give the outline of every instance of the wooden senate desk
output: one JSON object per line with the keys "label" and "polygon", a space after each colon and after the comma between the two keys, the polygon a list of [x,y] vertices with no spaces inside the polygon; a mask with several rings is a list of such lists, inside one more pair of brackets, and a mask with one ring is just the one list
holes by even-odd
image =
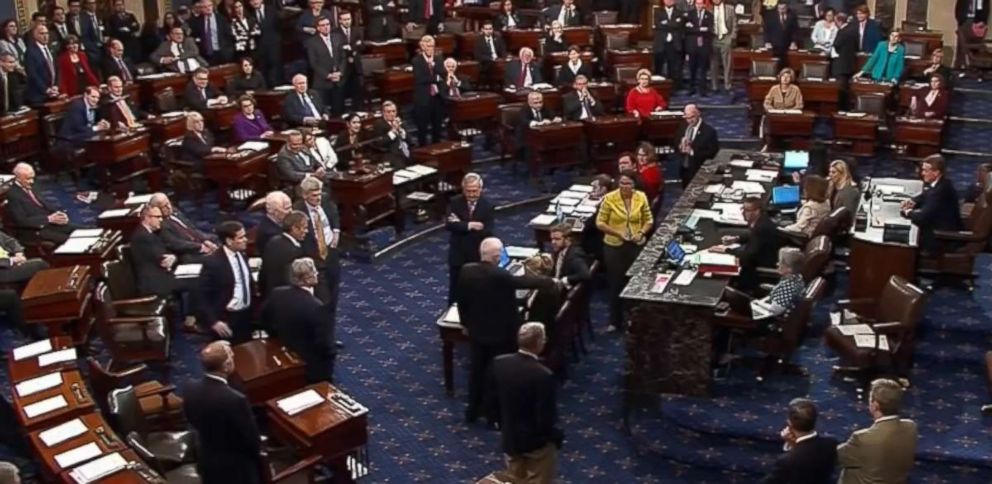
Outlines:
{"label": "wooden senate desk", "polygon": [[[562,110],[562,91],[556,87],[551,89],[542,89],[538,90],[543,96],[543,106],[553,113],[560,113]],[[505,100],[509,103],[523,103],[525,107],[529,105],[527,103],[527,98],[532,89],[528,88],[518,89],[504,89],[502,93]]]}
{"label": "wooden senate desk", "polygon": [[813,125],[817,115],[810,111],[768,111],[766,115],[768,136],[772,139],[773,143],[779,145],[784,144],[788,150],[805,150],[809,148],[813,130]]}
{"label": "wooden senate desk", "polygon": [[406,45],[401,39],[392,39],[385,42],[377,42],[369,41],[365,42],[366,53],[369,55],[382,55],[388,67],[400,64],[408,63],[410,59]]}
{"label": "wooden senate desk", "polygon": [[116,165],[142,156],[150,163],[151,139],[149,130],[142,125],[132,130],[97,133],[85,141],[86,158],[98,166],[103,187],[107,188],[111,186],[112,180],[111,171]]}
{"label": "wooden senate desk", "polygon": [[651,69],[653,64],[653,52],[649,49],[609,49],[605,53],[604,69],[611,69],[615,66],[637,66],[638,68]]}
{"label": "wooden senate desk", "polygon": [[338,205],[341,216],[342,230],[347,234],[357,239],[359,234],[366,231],[376,224],[383,224],[390,219],[397,232],[402,232],[403,222],[398,210],[397,201],[394,196],[392,170],[388,165],[366,165],[360,170],[349,170],[345,172],[332,172],[329,176],[331,193]]}
{"label": "wooden senate desk", "polygon": [[255,340],[232,346],[235,369],[231,379],[240,383],[245,395],[252,405],[262,405],[269,399],[300,389],[306,385],[304,362],[276,339],[268,338]]}
{"label": "wooden senate desk", "polygon": [[525,132],[525,139],[530,178],[536,179],[542,169],[576,164],[582,162],[579,154],[582,144],[577,142],[583,138],[585,125],[581,122],[569,121],[528,127]]}
{"label": "wooden senate desk", "polygon": [[240,74],[241,70],[240,63],[228,63],[209,67],[208,66],[210,84],[219,91],[226,92],[226,86],[229,80]]}
{"label": "wooden senate desk", "polygon": [[520,49],[524,47],[528,47],[532,49],[536,55],[539,51],[540,40],[544,35],[544,30],[537,28],[532,29],[513,29],[503,32],[503,37],[506,44],[507,52],[515,56],[518,54]]}
{"label": "wooden senate desk", "polygon": [[[829,117],[836,113],[838,109],[840,84],[838,80],[832,79],[820,80],[802,79],[794,82],[801,90],[804,102],[804,109],[812,111],[818,116]],[[752,123],[752,133],[756,135],[758,119],[764,111],[763,106],[764,98],[772,87],[779,83],[775,77],[749,77],[745,84],[746,93],[751,109]]]}
{"label": "wooden senate desk", "polygon": [[454,355],[453,353],[455,345],[470,341],[464,328],[461,324],[459,319],[453,316],[458,312],[452,313],[450,308],[444,312],[436,321],[436,325],[439,330],[442,343],[443,378],[446,394],[450,397],[454,395]]}
{"label": "wooden senate desk", "polygon": [[9,351],[7,355],[8,368],[10,381],[14,383],[37,377],[50,372],[77,369],[77,358],[65,359],[71,356],[73,352],[58,353],[64,350],[74,348],[72,339],[66,336],[60,336],[35,342]]}
{"label": "wooden senate desk", "polygon": [[448,102],[450,138],[457,138],[459,130],[470,129],[476,129],[483,133],[487,133],[495,129],[499,122],[498,117],[498,107],[502,100],[501,95],[491,92],[480,91],[464,93],[461,97],[452,99]]}
{"label": "wooden senate desk", "polygon": [[466,19],[466,29],[473,31],[481,31],[482,24],[487,20],[494,20],[498,15],[498,10],[486,5],[463,5],[448,9],[459,17]]}
{"label": "wooden senate desk", "polygon": [[908,111],[913,98],[918,95],[925,96],[929,89],[929,82],[922,82],[908,81],[901,84],[898,91],[899,95],[899,106],[901,110]]}
{"label": "wooden senate desk", "polygon": [[118,248],[124,240],[122,231],[102,229],[101,234],[89,238],[96,238],[86,249],[73,247],[75,238],[70,238],[68,242],[55,249],[49,259],[50,264],[54,267],[65,267],[84,266],[88,268],[90,272],[98,277],[104,277],[101,266],[104,261],[117,257]]}
{"label": "wooden senate desk", "polygon": [[257,109],[263,113],[266,118],[270,123],[274,122],[278,122],[282,120],[283,107],[284,99],[292,89],[274,89],[272,90],[264,90],[256,91],[252,94],[255,99]]}
{"label": "wooden senate desk", "polygon": [[81,95],[70,97],[61,97],[49,100],[41,104],[39,108],[41,116],[45,116],[51,114],[56,114],[65,112],[67,110],[70,103],[75,100],[81,98]]}
{"label": "wooden senate desk", "polygon": [[[94,412],[81,415],[62,424],[53,425],[31,432],[28,436],[34,454],[41,463],[42,472],[48,482],[54,482],[61,473],[86,462],[108,453],[127,450],[129,446],[116,435],[100,413]],[[95,447],[95,452],[89,457],[78,461],[65,453],[84,446]],[[80,432],[73,436],[67,436]]]}
{"label": "wooden senate desk", "polygon": [[234,118],[240,111],[239,104],[234,99],[229,99],[229,102],[222,104],[216,104],[209,106],[203,114],[207,125],[216,133],[226,133],[232,130]]}
{"label": "wooden senate desk", "polygon": [[[87,463],[78,465],[72,469],[63,472],[59,477],[59,481],[63,484],[80,484],[86,482],[98,482],[102,484],[166,484],[166,480],[153,470],[131,449],[126,449],[121,451],[107,453]],[[82,476],[77,477],[84,469],[94,472],[94,467],[106,463],[109,468],[106,474],[95,481]],[[112,465],[116,463],[121,465]]]}
{"label": "wooden senate desk", "polygon": [[594,162],[606,165],[615,165],[619,154],[625,151],[635,151],[639,134],[639,121],[636,117],[626,114],[616,115],[608,114],[587,119],[583,121],[585,125],[585,138],[590,159]]}
{"label": "wooden senate desk", "polygon": [[413,84],[414,82],[412,67],[408,65],[403,66],[393,66],[373,73],[376,85],[382,98],[391,98],[402,104],[412,101]]}
{"label": "wooden senate desk", "polygon": [[12,404],[19,422],[23,428],[29,431],[45,428],[64,422],[78,416],[93,412],[95,407],[95,402],[88,392],[86,382],[78,370],[48,373],[39,377],[19,382],[11,392]]}
{"label": "wooden senate desk", "polygon": [[886,82],[877,82],[863,78],[858,80],[853,79],[850,83],[851,96],[852,102],[856,99],[858,95],[880,95],[885,96],[887,100],[891,99],[895,86],[894,84]]}
{"label": "wooden senate desk", "polygon": [[683,112],[671,111],[653,113],[650,117],[641,120],[641,132],[643,137],[651,142],[656,146],[671,146],[675,142],[678,131],[680,127],[684,122]]}
{"label": "wooden senate desk", "polygon": [[137,80],[141,90],[141,96],[147,103],[152,104],[156,94],[171,88],[177,100],[181,100],[185,87],[188,82],[187,76],[183,74],[167,72],[139,76]]}
{"label": "wooden senate desk", "polygon": [[39,112],[34,110],[28,110],[24,112],[9,114],[0,118],[0,163],[11,166],[19,162],[31,159],[38,155],[40,147],[39,124]]}
{"label": "wooden senate desk", "polygon": [[[272,435],[283,442],[293,446],[306,456],[321,456],[333,470],[335,483],[349,483],[367,474],[370,467],[366,448],[368,441],[368,410],[328,383],[322,382],[268,401],[266,407]],[[280,408],[279,402],[289,397],[312,391],[323,401],[292,415]]]}
{"label": "wooden senate desk", "polygon": [[94,319],[90,313],[91,285],[92,273],[89,267],[77,265],[72,267],[60,267],[43,270],[36,273],[28,283],[21,295],[25,321],[30,324],[40,324],[46,326],[49,336],[71,336],[75,345],[86,343]]}
{"label": "wooden senate desk", "polygon": [[[909,280],[915,279],[918,251],[918,228],[901,215],[901,200],[917,195],[923,191],[923,181],[892,178],[872,178],[867,189],[873,194],[869,203],[862,196],[850,239],[850,298],[878,298],[891,276],[897,275]],[[886,224],[908,230],[908,237],[900,241],[886,236]],[[888,193],[898,193],[895,197]]]}
{"label": "wooden senate desk", "polygon": [[817,50],[810,50],[800,49],[789,52],[787,58],[788,67],[792,68],[795,72],[797,77],[802,76],[803,65],[807,63],[816,64],[818,63],[829,62],[825,52]]}
{"label": "wooden senate desk", "polygon": [[257,188],[266,175],[268,166],[268,151],[241,150],[231,153],[213,153],[204,157],[204,176],[218,185],[218,202],[223,209],[230,209],[230,190],[234,188],[245,187]]}
{"label": "wooden senate desk", "polygon": [[169,140],[182,138],[186,131],[186,117],[182,112],[173,114],[162,115],[142,121],[142,124],[147,128],[151,135],[152,143],[157,146],[163,144]]}
{"label": "wooden senate desk", "polygon": [[906,146],[906,155],[915,158],[923,158],[930,155],[939,153],[942,145],[945,121],[940,119],[929,120],[906,117],[898,117],[894,120],[893,129],[893,142],[897,145]]}
{"label": "wooden senate desk", "polygon": [[762,49],[736,48],[731,51],[731,63],[733,71],[744,76],[748,76],[751,71],[752,61],[758,60],[769,61],[775,58],[770,50]]}
{"label": "wooden senate desk", "polygon": [[839,112],[833,115],[834,139],[851,144],[850,152],[857,156],[872,156],[875,151],[880,123],[880,119],[876,116],[864,113],[855,113]]}
{"label": "wooden senate desk", "polygon": [[451,141],[443,141],[438,143],[415,148],[411,152],[411,157],[414,163],[428,165],[437,168],[441,178],[447,182],[456,186],[460,186],[461,178],[470,171],[472,152],[471,144],[467,142]]}
{"label": "wooden senate desk", "polygon": [[122,233],[125,240],[129,240],[134,230],[140,223],[140,211],[143,205],[129,207],[121,205],[121,206],[109,209],[102,212],[97,216],[97,226],[106,230],[114,230]]}
{"label": "wooden senate desk", "polygon": [[[657,276],[664,272],[674,272],[664,260],[666,244],[673,239],[680,239],[702,250],[720,243],[721,236],[740,232],[739,228],[725,225],[712,219],[692,216],[695,209],[709,207],[720,198],[706,193],[707,186],[746,179],[746,169],[727,166],[732,159],[752,159],[756,168],[761,167],[766,159],[780,164],[782,155],[743,152],[734,150],[721,150],[716,158],[705,163],[663,220],[657,222],[656,229],[627,273],[631,280],[620,295],[629,309],[624,380],[625,419],[638,397],[652,397],[664,393],[703,396],[708,394],[712,374],[711,369],[712,338],[710,322],[714,311],[730,279],[724,276],[705,277],[702,272],[686,285],[669,284],[659,292],[653,290]],[[698,220],[685,236],[679,233],[681,227],[693,223],[690,219]],[[773,182],[761,183],[767,197]],[[777,170],[776,164],[763,167]]]}
{"label": "wooden senate desk", "polygon": [[634,43],[638,37],[640,32],[641,26],[636,24],[606,24],[597,26],[598,34],[597,45],[605,45],[605,39],[607,36],[620,35],[627,35],[630,43]]}

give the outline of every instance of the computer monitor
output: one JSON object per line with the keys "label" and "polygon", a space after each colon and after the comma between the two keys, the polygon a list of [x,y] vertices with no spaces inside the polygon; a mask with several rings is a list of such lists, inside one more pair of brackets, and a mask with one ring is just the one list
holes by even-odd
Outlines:
{"label": "computer monitor", "polygon": [[498,264],[499,267],[504,269],[508,267],[512,261],[505,246],[501,250],[500,256]]}
{"label": "computer monitor", "polygon": [[686,252],[676,240],[672,239],[667,243],[666,247],[667,259],[677,264],[680,264],[686,256]]}
{"label": "computer monitor", "polygon": [[798,171],[805,170],[809,167],[810,157],[809,152],[803,151],[786,151],[783,165],[783,169],[789,171]]}
{"label": "computer monitor", "polygon": [[777,186],[772,188],[772,204],[776,206],[785,207],[798,205],[800,202],[800,188],[796,185],[789,186]]}

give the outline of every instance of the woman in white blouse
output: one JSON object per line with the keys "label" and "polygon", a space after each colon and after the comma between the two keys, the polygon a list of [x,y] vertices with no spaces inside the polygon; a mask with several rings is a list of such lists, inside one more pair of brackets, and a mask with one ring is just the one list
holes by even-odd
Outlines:
{"label": "woman in white blouse", "polygon": [[816,22],[811,35],[811,38],[815,48],[829,53],[832,48],[838,29],[835,20],[835,11],[831,8],[827,8],[824,12],[823,18]]}
{"label": "woman in white blouse", "polygon": [[308,154],[322,166],[328,170],[334,169],[338,162],[338,157],[327,138],[316,135],[312,129],[302,129],[304,141]]}

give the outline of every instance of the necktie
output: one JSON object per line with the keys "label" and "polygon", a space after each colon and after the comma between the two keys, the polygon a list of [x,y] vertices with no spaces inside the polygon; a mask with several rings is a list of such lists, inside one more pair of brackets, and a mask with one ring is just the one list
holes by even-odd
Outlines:
{"label": "necktie", "polygon": [[78,16],[74,16],[73,19],[74,28],[77,35],[81,34],[81,30]]}
{"label": "necktie", "polygon": [[103,35],[99,23],[99,21],[95,14],[89,14],[92,27],[96,34],[97,39],[99,44],[103,42]]}
{"label": "necktie", "polygon": [[333,60],[334,57],[333,48],[330,36],[326,36],[328,37],[323,37],[323,39],[327,48],[329,55]]}
{"label": "necktie", "polygon": [[129,127],[136,127],[136,122],[134,116],[126,102],[122,99],[117,101],[117,105],[123,115],[125,119],[126,125]]}
{"label": "necktie", "polygon": [[424,57],[429,72],[429,76],[431,80],[430,89],[430,95],[435,97],[438,93],[438,89],[435,81],[433,58]]}
{"label": "necktie", "polygon": [[95,114],[93,109],[88,106],[87,107],[87,122],[89,126],[93,125],[95,121]]}
{"label": "necktie", "polygon": [[3,92],[2,98],[2,109],[0,109],[0,114],[5,114],[9,109],[9,103],[8,86],[6,73],[0,72],[0,88]]}
{"label": "necktie", "polygon": [[43,205],[31,189],[25,189],[25,191],[34,204],[35,204],[40,207],[43,207]]}
{"label": "necktie", "polygon": [[527,64],[525,63],[521,63],[521,70],[519,78],[518,87],[524,87],[525,85],[526,78],[527,72]]}
{"label": "necktie", "polygon": [[786,15],[782,14],[784,15],[781,15],[781,23],[783,27],[785,26],[786,22]]}
{"label": "necktie", "polygon": [[66,25],[64,23],[58,25],[61,39],[62,38],[63,40],[67,35],[66,29]]}
{"label": "necktie", "polygon": [[350,32],[350,28],[344,28],[344,33],[347,43],[351,44]]}
{"label": "necktie", "polygon": [[185,235],[186,235],[188,239],[193,240],[197,242],[203,242],[203,238],[198,231],[192,229],[181,220],[176,215],[172,215],[171,218]]}
{"label": "necktie", "polygon": [[265,17],[264,12],[264,6],[260,6],[258,10],[257,11],[257,19],[259,23],[263,22]]}
{"label": "necktie", "polygon": [[534,110],[535,120],[539,122],[542,121],[541,111],[540,110],[535,108]]}
{"label": "necktie", "polygon": [[312,217],[318,248],[318,253],[321,260],[327,259],[328,251],[328,247],[324,232],[324,223],[319,211],[316,209],[312,209]]}
{"label": "necktie", "polygon": [[494,44],[493,37],[489,36],[487,40],[491,53],[492,60],[495,60],[497,57],[497,53]]}
{"label": "necktie", "polygon": [[126,83],[130,83],[132,79],[128,69],[122,58],[118,58],[117,60],[121,73],[122,80]]}
{"label": "necktie", "polygon": [[242,293],[241,298],[245,308],[250,306],[250,295],[249,286],[250,276],[241,252],[234,253],[238,263],[237,273],[240,280]]}
{"label": "necktie", "polygon": [[207,56],[211,55],[213,51],[212,33],[211,28],[211,16],[204,16],[205,28],[205,37],[204,41],[205,45],[205,52]]}
{"label": "necktie", "polygon": [[425,20],[429,20],[432,17],[433,13],[433,0],[424,0],[425,4],[425,17],[424,15]]}
{"label": "necktie", "polygon": [[47,64],[49,69],[51,80],[50,85],[54,85],[55,81],[55,71],[52,57],[50,52],[47,46],[40,46],[42,50]]}
{"label": "necktie", "polygon": [[310,99],[308,95],[304,94],[300,94],[301,104],[307,107],[313,117],[319,117],[319,114],[316,108]]}
{"label": "necktie", "polygon": [[469,201],[467,205],[468,207],[468,218],[471,218],[474,212],[474,210],[476,206],[477,201]]}

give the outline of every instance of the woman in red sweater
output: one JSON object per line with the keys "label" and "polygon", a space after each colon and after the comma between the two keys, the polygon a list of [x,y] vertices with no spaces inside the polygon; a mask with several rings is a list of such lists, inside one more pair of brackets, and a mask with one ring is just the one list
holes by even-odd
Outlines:
{"label": "woman in red sweater", "polygon": [[81,50],[78,37],[70,35],[65,38],[63,50],[58,59],[58,68],[60,76],[59,83],[60,93],[70,96],[74,96],[83,93],[87,86],[97,86],[101,83],[90,67],[86,53]]}
{"label": "woman in red sweater", "polygon": [[655,89],[650,86],[651,78],[651,72],[646,69],[641,69],[636,73],[637,85],[630,90],[626,98],[626,112],[640,118],[649,117],[651,112],[663,110],[667,107],[667,102]]}
{"label": "woman in red sweater", "polygon": [[662,192],[664,181],[664,176],[661,168],[657,161],[655,148],[650,142],[643,142],[638,145],[636,153],[636,163],[640,178],[642,184],[640,188],[645,192],[649,201],[653,205],[656,199]]}

